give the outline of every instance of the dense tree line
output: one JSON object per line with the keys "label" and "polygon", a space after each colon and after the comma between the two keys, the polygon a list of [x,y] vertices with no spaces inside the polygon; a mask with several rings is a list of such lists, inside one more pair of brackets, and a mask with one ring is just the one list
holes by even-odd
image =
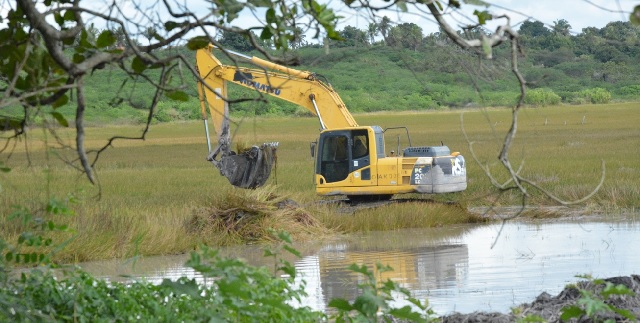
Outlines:
{"label": "dense tree line", "polygon": [[[519,25],[518,30],[523,57],[522,69],[526,72],[527,85],[530,89],[545,88],[544,93],[552,93],[565,103],[582,103],[590,97],[577,94],[592,88],[603,88],[610,92],[614,92],[614,98],[624,99],[636,99],[640,97],[640,72],[637,61],[640,56],[640,28],[629,22],[615,21],[601,28],[591,27],[585,28],[579,33],[572,32],[571,23],[564,19],[559,19],[549,26],[539,21],[526,21]],[[472,67],[473,57],[477,57],[478,52],[469,52],[465,58],[462,54],[455,58],[451,58],[451,53],[457,53],[461,51],[443,31],[424,35],[422,28],[414,23],[402,23],[392,24],[390,19],[385,16],[377,23],[370,23],[366,31],[349,25],[338,31],[342,40],[329,40],[325,43],[308,43],[302,37],[297,44],[297,49],[329,47],[335,49],[371,49],[375,47],[386,47],[390,49],[414,51],[418,54],[429,55],[433,59],[423,58],[411,66],[405,60],[402,67],[411,67],[415,72],[430,72],[458,74],[461,68],[461,60],[466,62],[468,71],[480,78],[484,77],[481,72]],[[228,36],[222,33],[220,42],[243,52],[251,49],[246,38],[238,40],[237,36]],[[491,35],[477,26],[469,29],[457,31],[459,34],[471,38],[478,38]],[[494,69],[488,77],[495,80],[507,77],[509,71],[497,72]],[[497,47],[494,51],[495,59],[508,54],[508,49]],[[441,81],[445,83],[453,82],[442,77]],[[459,102],[442,102],[458,106]]]}
{"label": "dense tree line", "polygon": [[[521,36],[521,43],[527,50],[553,52],[555,57],[547,57],[543,54],[537,55],[536,62],[548,66],[553,66],[565,61],[588,55],[603,63],[609,62],[620,63],[631,63],[640,56],[640,28],[628,22],[617,21],[612,22],[601,28],[591,27],[585,28],[579,33],[572,33],[572,27],[566,19],[558,19],[552,26],[548,27],[540,21],[525,21],[519,27],[518,32]],[[338,31],[342,39],[329,41],[330,45],[337,48],[350,47],[363,47],[375,45],[385,45],[415,50],[424,50],[436,45],[443,45],[451,41],[441,32],[431,33],[425,36],[421,27],[413,23],[400,23],[392,25],[389,18],[385,16],[380,23],[370,23],[366,31],[349,25]],[[223,32],[219,35],[221,43],[242,51],[248,51],[253,49],[247,38],[237,34],[228,32]],[[323,44],[305,42],[303,31],[298,29],[295,47],[317,47]],[[490,34],[478,28],[467,30],[460,30],[460,34]]]}

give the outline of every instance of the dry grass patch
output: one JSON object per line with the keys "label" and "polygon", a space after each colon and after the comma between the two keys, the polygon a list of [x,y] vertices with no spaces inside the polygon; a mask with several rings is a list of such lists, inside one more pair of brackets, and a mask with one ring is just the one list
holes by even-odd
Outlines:
{"label": "dry grass patch", "polygon": [[321,237],[330,233],[325,226],[309,212],[302,208],[294,201],[285,196],[276,194],[274,186],[268,186],[254,190],[243,190],[237,189],[231,190],[225,195],[217,196],[210,206],[196,209],[185,224],[187,231],[193,234],[198,234],[204,243],[212,245],[220,246],[251,242],[270,242],[274,241],[272,230],[289,232],[295,241],[305,241]]}

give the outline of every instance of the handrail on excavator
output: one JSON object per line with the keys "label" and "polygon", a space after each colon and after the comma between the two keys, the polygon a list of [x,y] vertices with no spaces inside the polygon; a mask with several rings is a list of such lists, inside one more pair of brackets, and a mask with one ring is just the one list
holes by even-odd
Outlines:
{"label": "handrail on excavator", "polygon": [[294,69],[272,62],[253,56],[246,55],[230,50],[226,49],[222,49],[212,44],[209,45],[209,50],[213,49],[217,49],[229,54],[246,60],[266,69],[270,69],[277,70],[286,74],[297,77],[311,80],[315,78],[313,72],[302,71]]}

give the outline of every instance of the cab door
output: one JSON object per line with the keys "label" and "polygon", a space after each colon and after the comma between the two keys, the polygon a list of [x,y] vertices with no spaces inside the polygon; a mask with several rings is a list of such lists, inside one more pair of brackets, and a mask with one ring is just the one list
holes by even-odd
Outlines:
{"label": "cab door", "polygon": [[367,129],[351,130],[350,133],[350,146],[351,150],[350,169],[350,173],[353,173],[356,181],[358,180],[367,181],[371,180],[371,171],[370,166],[371,162],[370,149],[370,141]]}
{"label": "cab door", "polygon": [[350,156],[351,152],[349,148],[350,135],[350,131],[332,131],[328,132],[323,132],[320,137],[318,152],[318,161],[316,165],[316,173],[322,175],[325,182],[320,184],[339,182],[347,179],[350,171]]}
{"label": "cab door", "polygon": [[321,134],[319,142],[316,173],[322,175],[325,181],[318,184],[332,183],[342,181],[349,179],[347,186],[371,185],[371,183],[361,183],[361,181],[371,181],[371,174],[370,139],[367,129],[357,129],[355,130],[348,130],[326,131]]}

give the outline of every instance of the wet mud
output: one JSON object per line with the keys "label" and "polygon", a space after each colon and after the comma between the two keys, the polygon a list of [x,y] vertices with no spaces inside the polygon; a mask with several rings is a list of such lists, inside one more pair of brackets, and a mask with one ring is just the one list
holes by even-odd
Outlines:
{"label": "wet mud", "polygon": [[[442,322],[466,322],[470,323],[481,322],[520,322],[525,318],[539,317],[548,322],[562,322],[561,317],[565,309],[572,306],[576,306],[586,311],[584,299],[585,292],[591,295],[592,299],[602,300],[607,306],[601,308],[591,315],[581,315],[566,322],[577,322],[581,323],[610,321],[617,322],[637,322],[640,318],[640,276],[636,275],[606,278],[603,284],[596,284],[591,281],[583,281],[567,287],[556,296],[552,296],[545,292],[541,293],[533,302],[520,305],[511,313],[485,312],[477,312],[465,314],[459,313],[454,313],[441,317]],[[622,295],[614,294],[604,297],[608,293],[603,292],[608,282],[613,286],[624,286],[633,293]],[[625,315],[619,314],[625,311]]]}

